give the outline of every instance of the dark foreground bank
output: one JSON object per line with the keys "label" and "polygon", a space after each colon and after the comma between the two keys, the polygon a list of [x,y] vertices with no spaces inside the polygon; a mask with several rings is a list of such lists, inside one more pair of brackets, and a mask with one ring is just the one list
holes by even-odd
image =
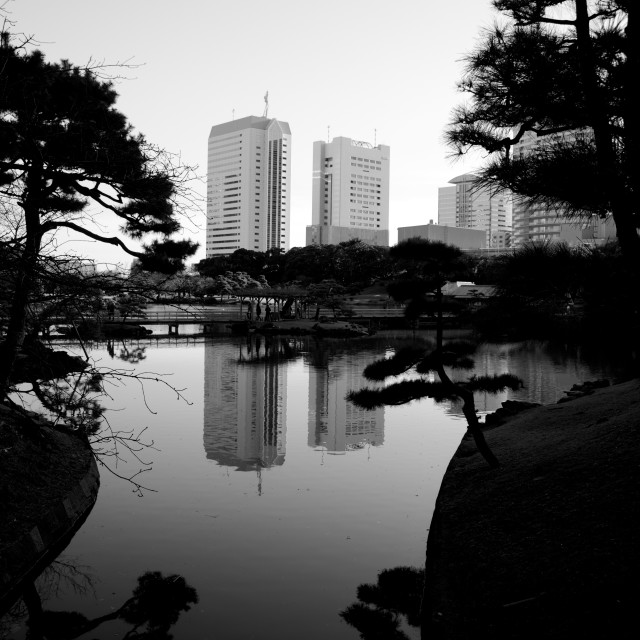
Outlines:
{"label": "dark foreground bank", "polygon": [[490,469],[465,437],[449,466],[442,483],[429,537],[427,555],[427,598],[423,637],[447,639],[486,638],[637,638],[636,609],[640,588],[637,583],[640,554],[639,520],[640,453],[640,381],[634,380],[603,389],[569,402],[531,409],[486,432],[487,439],[502,464],[498,470]]}

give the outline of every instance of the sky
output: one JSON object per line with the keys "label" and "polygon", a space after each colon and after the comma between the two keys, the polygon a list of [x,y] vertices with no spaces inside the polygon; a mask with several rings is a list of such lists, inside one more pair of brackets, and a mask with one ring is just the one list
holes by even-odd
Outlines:
{"label": "sky", "polygon": [[[397,243],[397,228],[437,221],[437,190],[458,175],[475,170],[483,160],[479,156],[453,161],[442,137],[454,107],[466,99],[455,87],[463,75],[463,57],[473,50],[483,29],[490,27],[498,17],[489,0],[328,0],[313,2],[306,0],[178,0],[6,0],[5,8],[14,24],[12,31],[33,36],[50,62],[65,59],[82,66],[91,60],[111,64],[126,62],[134,67],[112,70],[117,76],[118,107],[149,141],[180,155],[183,164],[196,165],[203,180],[195,186],[204,199],[207,140],[212,125],[251,115],[263,116],[265,92],[269,95],[268,115],[290,123],[292,134],[292,185],[290,247],[305,245],[305,228],[311,224],[312,142],[340,136],[390,146],[390,245]],[[184,234],[202,244],[194,260],[204,258],[206,216],[204,209],[194,208]],[[114,248],[72,243],[71,247],[98,260],[127,263],[131,260]]]}

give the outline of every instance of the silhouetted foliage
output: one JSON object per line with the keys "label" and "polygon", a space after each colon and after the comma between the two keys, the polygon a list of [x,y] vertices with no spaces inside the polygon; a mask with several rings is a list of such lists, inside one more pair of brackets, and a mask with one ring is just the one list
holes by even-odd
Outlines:
{"label": "silhouetted foliage", "polygon": [[[480,174],[479,185],[513,192],[526,201],[571,215],[594,214],[601,217],[613,215],[621,248],[637,274],[640,269],[640,211],[639,206],[640,178],[635,159],[639,145],[637,79],[640,75],[640,60],[634,3],[605,0],[494,0],[493,4],[507,19],[484,33],[479,45],[466,59],[466,72],[458,88],[469,96],[467,103],[456,110],[447,133],[448,142],[458,155],[475,148],[489,153],[489,161]],[[544,137],[543,144],[521,157],[512,157],[511,148],[528,133]]]}
{"label": "silhouetted foliage", "polygon": [[424,574],[422,570],[412,567],[398,567],[381,571],[378,575],[376,584],[362,584],[358,586],[357,593],[358,602],[351,605],[339,614],[347,623],[357,629],[362,640],[383,640],[390,639],[405,640],[409,637],[400,628],[400,623],[403,618],[411,627],[420,627],[420,611],[424,580]]}
{"label": "silhouetted foliage", "polygon": [[227,256],[219,256],[203,259],[197,265],[198,272],[203,276],[216,277],[228,271],[244,271],[255,279],[263,275],[272,285],[296,282],[304,286],[326,280],[334,280],[340,284],[353,290],[358,290],[388,276],[390,267],[387,248],[369,245],[359,240],[353,240],[335,245],[310,245],[303,247],[293,247],[287,253],[280,249],[271,249],[264,253],[240,249]]}
{"label": "silhouetted foliage", "polygon": [[496,293],[476,316],[476,326],[484,335],[506,334],[517,337],[564,337],[583,341],[595,330],[606,332],[609,337],[634,335],[639,321],[636,311],[638,298],[632,285],[634,275],[617,242],[598,247],[582,247],[570,248],[562,243],[529,244],[517,249],[512,255],[502,257],[495,281]]}
{"label": "silhouetted foliage", "polygon": [[[140,259],[145,267],[163,271],[180,269],[185,258],[195,252],[197,245],[187,240],[174,240],[171,236],[180,230],[177,206],[191,171],[175,163],[169,154],[148,143],[142,135],[136,134],[124,115],[115,108],[117,95],[112,84],[101,79],[91,69],[78,67],[65,60],[59,63],[48,63],[41,51],[29,51],[27,45],[14,45],[6,33],[0,43],[0,186],[0,198],[2,205],[2,243],[12,254],[16,268],[8,314],[9,320],[0,363],[0,389],[6,393],[11,370],[24,340],[28,306],[36,286],[43,247],[61,230],[75,236],[115,246]],[[125,238],[141,241],[150,236],[153,240],[139,249],[131,248]],[[114,221],[122,226],[114,236],[103,233]]]}
{"label": "silhouetted foliage", "polygon": [[43,610],[40,598],[33,585],[28,585],[23,596],[29,615],[30,637],[46,638],[53,640],[72,640],[93,631],[105,622],[120,619],[133,626],[124,637],[138,639],[169,640],[173,637],[169,632],[178,620],[182,612],[190,611],[191,605],[198,602],[197,592],[179,575],[164,576],[159,572],[149,571],[138,577],[132,596],[120,608],[104,615],[91,619],[78,612]]}
{"label": "silhouetted foliage", "polygon": [[[444,343],[443,332],[445,323],[443,287],[449,279],[453,279],[468,266],[460,250],[451,246],[427,240],[413,239],[394,246],[390,252],[392,258],[402,263],[406,280],[388,287],[394,298],[406,303],[405,312],[407,317],[416,318],[425,311],[432,313],[436,320],[436,343],[431,348],[409,347],[397,351],[391,356],[368,365],[363,373],[367,379],[380,382],[412,371],[419,374],[419,378],[407,379],[381,387],[372,388],[368,387],[348,393],[347,399],[362,408],[369,409],[386,405],[398,405],[429,396],[437,402],[460,399],[463,403],[462,409],[479,451],[491,466],[498,466],[498,462],[486,443],[476,413],[473,392],[482,390],[492,394],[508,389],[518,389],[523,384],[517,377],[507,374],[489,377],[473,376],[467,380],[453,381],[446,369],[469,369],[473,367],[473,345],[463,342]],[[433,373],[439,380],[431,379]]]}

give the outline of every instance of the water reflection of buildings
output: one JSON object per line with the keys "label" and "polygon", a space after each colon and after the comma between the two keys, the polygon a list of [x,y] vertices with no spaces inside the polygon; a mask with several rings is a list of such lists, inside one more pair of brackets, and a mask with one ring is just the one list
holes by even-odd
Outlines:
{"label": "water reflection of buildings", "polygon": [[[518,391],[506,391],[496,394],[477,391],[474,395],[477,410],[481,412],[492,412],[500,408],[503,402],[508,399],[547,404],[555,403],[577,382],[609,376],[610,372],[597,365],[592,365],[582,357],[579,349],[552,345],[541,342],[511,343],[481,345],[473,356],[475,367],[473,373],[481,376],[508,373],[515,375],[523,381],[524,387]],[[461,404],[453,402],[447,412],[456,415],[462,415]],[[463,372],[460,377],[467,377],[472,372]]]}
{"label": "water reflection of buildings", "polygon": [[287,356],[279,350],[279,343],[252,337],[246,341],[235,343],[219,341],[205,343],[204,436],[204,445],[207,458],[226,466],[232,466],[239,470],[251,470],[283,464],[285,456],[286,416],[286,368],[281,361]]}
{"label": "water reflection of buildings", "polygon": [[349,363],[334,357],[330,365],[309,367],[309,426],[308,443],[310,447],[320,447],[332,452],[343,452],[371,444],[375,446],[382,445],[384,440],[384,408],[369,410],[360,409],[344,399],[350,390],[357,390],[366,384],[361,372],[371,361],[371,354],[367,352],[360,354],[348,354]]}

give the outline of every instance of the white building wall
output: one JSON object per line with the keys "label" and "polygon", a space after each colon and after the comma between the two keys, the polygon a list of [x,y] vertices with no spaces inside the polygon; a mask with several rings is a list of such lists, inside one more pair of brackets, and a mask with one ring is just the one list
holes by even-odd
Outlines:
{"label": "white building wall", "polygon": [[456,186],[447,186],[438,189],[438,224],[451,227],[456,227]]}
{"label": "white building wall", "polygon": [[486,235],[486,247],[501,248],[506,246],[510,243],[511,223],[511,211],[507,197],[498,193],[492,193],[487,189],[481,189],[474,186],[478,176],[469,173],[458,176],[450,181],[451,187],[444,187],[439,189],[438,209],[438,220],[440,225],[483,231]]}
{"label": "white building wall", "polygon": [[[318,141],[314,143],[313,154],[312,215],[312,226],[353,228],[357,237],[360,230],[368,232],[388,232],[389,224],[389,178],[390,148],[385,145],[374,146],[344,137],[338,137],[329,143]],[[362,233],[364,242],[366,236],[371,238],[371,233]],[[316,234],[316,237],[326,237],[327,234]]]}
{"label": "white building wall", "polygon": [[487,238],[486,234],[483,230],[479,230],[443,225],[427,224],[429,225],[422,225],[403,227],[398,227],[398,243],[414,238],[421,238],[433,241],[438,241],[455,246],[463,250],[472,250],[485,249],[487,246]]}
{"label": "white building wall", "polygon": [[262,251],[276,246],[288,251],[289,243],[291,176],[290,170],[291,148],[291,135],[288,123],[262,117],[251,116],[212,127],[208,141],[207,224],[206,256],[226,255],[240,248]]}

